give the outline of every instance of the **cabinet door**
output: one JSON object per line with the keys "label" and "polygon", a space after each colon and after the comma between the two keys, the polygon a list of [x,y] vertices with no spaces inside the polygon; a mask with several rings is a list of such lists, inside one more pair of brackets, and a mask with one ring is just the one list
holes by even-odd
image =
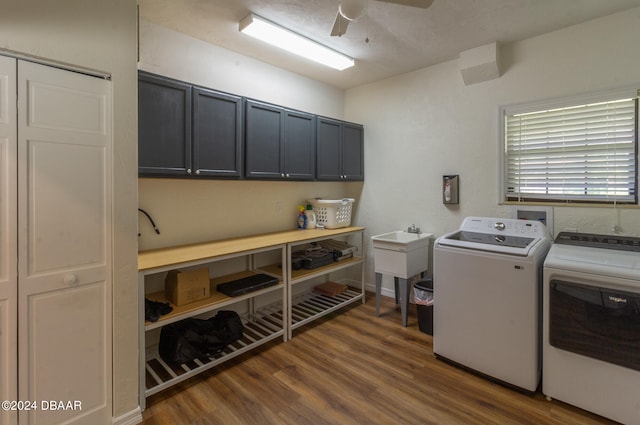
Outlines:
{"label": "cabinet door", "polygon": [[[17,146],[16,81],[16,59],[0,56],[0,400],[17,400],[18,387],[17,382],[17,266],[17,184],[17,161],[16,156]],[[0,423],[10,425],[17,424],[17,412],[3,409],[0,412]]]}
{"label": "cabinet door", "polygon": [[246,101],[245,144],[246,154],[245,175],[250,178],[279,179],[285,176],[281,166],[283,155],[281,148],[284,136],[283,127],[283,109],[274,106],[248,100]]}
{"label": "cabinet door", "polygon": [[342,175],[344,179],[353,181],[364,180],[363,127],[359,125],[344,122],[342,132]]}
{"label": "cabinet door", "polygon": [[315,176],[315,120],[313,115],[295,111],[285,111],[284,167],[285,178],[300,180],[312,180]]}
{"label": "cabinet door", "polygon": [[342,124],[340,121],[323,118],[318,118],[317,125],[317,176],[318,180],[341,180],[342,172],[341,156]]}
{"label": "cabinet door", "polygon": [[139,129],[138,148],[139,176],[163,176],[180,175],[184,176],[190,174],[192,166],[191,151],[191,86],[180,82],[140,72],[138,84],[138,123]]}
{"label": "cabinet door", "polygon": [[201,88],[193,88],[193,173],[200,176],[240,177],[242,173],[242,97],[229,95]]}
{"label": "cabinet door", "polygon": [[40,404],[37,410],[19,412],[19,422],[26,424],[106,424],[112,421],[112,381],[111,230],[111,83],[105,80],[19,60],[18,79],[18,158],[20,166],[18,170],[18,298],[19,400],[45,401],[54,400],[80,404],[81,410],[44,410]]}

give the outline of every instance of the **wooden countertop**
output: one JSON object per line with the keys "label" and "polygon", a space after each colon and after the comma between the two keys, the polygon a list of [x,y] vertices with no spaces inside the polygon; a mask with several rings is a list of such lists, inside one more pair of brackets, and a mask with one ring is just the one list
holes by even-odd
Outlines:
{"label": "wooden countertop", "polygon": [[218,257],[291,243],[295,243],[327,237],[337,236],[357,231],[364,231],[364,227],[353,226],[337,229],[318,229],[296,230],[270,233],[252,236],[219,240],[144,251],[138,253],[138,270],[141,271],[196,261],[209,258],[214,259]]}

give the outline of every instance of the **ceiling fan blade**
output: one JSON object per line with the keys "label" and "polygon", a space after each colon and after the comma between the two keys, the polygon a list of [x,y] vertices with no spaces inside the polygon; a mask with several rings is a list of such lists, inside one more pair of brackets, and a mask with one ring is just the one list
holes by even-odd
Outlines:
{"label": "ceiling fan blade", "polygon": [[413,7],[422,8],[426,9],[426,8],[430,7],[434,0],[376,0],[378,1],[402,5]]}
{"label": "ceiling fan blade", "polygon": [[335,21],[330,35],[333,36],[341,36],[346,33],[347,28],[350,21],[342,16],[338,11]]}

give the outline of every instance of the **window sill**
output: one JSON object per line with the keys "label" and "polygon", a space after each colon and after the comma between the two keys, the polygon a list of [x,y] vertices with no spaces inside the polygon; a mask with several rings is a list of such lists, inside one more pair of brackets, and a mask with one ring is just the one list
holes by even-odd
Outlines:
{"label": "window sill", "polygon": [[498,204],[505,206],[526,205],[534,206],[555,207],[563,207],[596,208],[607,208],[628,209],[640,209],[640,205],[635,204],[607,203],[570,202],[561,202],[557,201],[551,202],[518,201],[503,201]]}

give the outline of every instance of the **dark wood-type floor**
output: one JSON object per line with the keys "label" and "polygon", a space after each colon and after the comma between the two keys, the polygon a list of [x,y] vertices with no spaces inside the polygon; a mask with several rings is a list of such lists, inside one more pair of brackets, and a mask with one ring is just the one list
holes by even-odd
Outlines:
{"label": "dark wood-type floor", "polygon": [[273,424],[303,425],[308,424],[533,424],[581,425],[614,423],[558,401],[547,401],[542,394],[528,395],[505,387],[433,358],[432,337],[419,331],[415,307],[411,305],[408,328],[400,326],[400,312],[391,299],[384,297],[380,317],[375,317],[375,296],[368,293],[366,304],[357,304],[295,331],[293,339],[285,343],[280,340],[231,361],[153,396],[147,400],[147,408],[143,413],[144,425]]}

